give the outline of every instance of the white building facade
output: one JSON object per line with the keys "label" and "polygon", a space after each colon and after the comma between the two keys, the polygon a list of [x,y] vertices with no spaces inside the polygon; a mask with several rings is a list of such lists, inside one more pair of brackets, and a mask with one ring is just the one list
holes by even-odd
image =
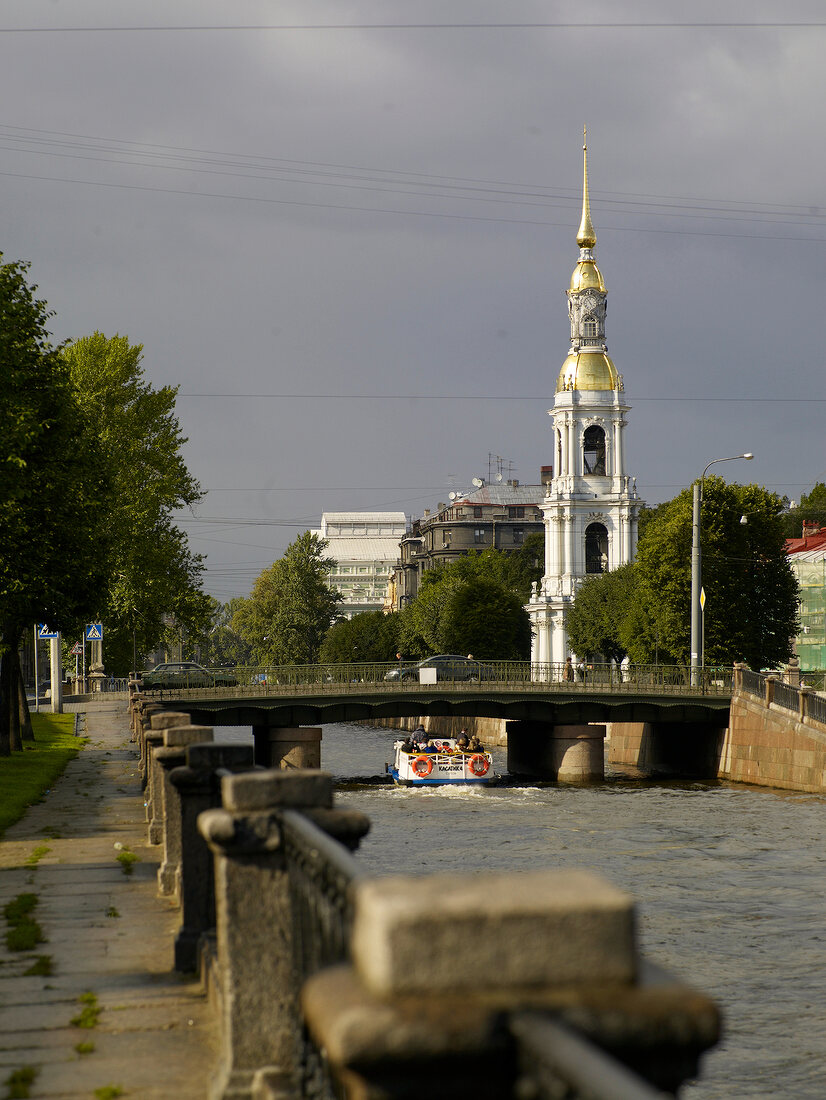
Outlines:
{"label": "white building facade", "polygon": [[569,611],[579,587],[587,577],[614,569],[633,560],[636,550],[638,513],[643,503],[638,497],[634,480],[626,473],[624,435],[629,407],[625,402],[623,381],[608,354],[605,332],[607,292],[593,253],[596,237],[591,220],[588,193],[587,150],[584,145],[583,208],[577,239],[580,251],[567,294],[572,343],[557,380],[554,404],[551,410],[554,460],[553,471],[542,506],[545,534],[545,571],[527,606],[533,629],[532,656],[536,676],[544,676],[550,666],[558,666],[550,675],[558,675],[570,652],[567,625]]}
{"label": "white building facade", "polygon": [[404,512],[336,512],[322,514],[321,529],[314,533],[328,542],[324,555],[335,561],[336,565],[329,575],[329,584],[342,593],[343,601],[339,609],[342,616],[348,618],[366,611],[383,610],[388,584],[399,556],[399,545],[406,532],[407,520]]}

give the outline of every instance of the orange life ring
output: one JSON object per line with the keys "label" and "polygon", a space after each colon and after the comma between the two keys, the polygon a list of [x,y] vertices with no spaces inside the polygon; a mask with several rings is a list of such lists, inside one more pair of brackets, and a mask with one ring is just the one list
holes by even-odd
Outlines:
{"label": "orange life ring", "polygon": [[420,778],[425,778],[430,775],[433,767],[433,762],[429,756],[423,755],[416,758],[412,763],[411,767],[415,775]]}
{"label": "orange life ring", "polygon": [[489,761],[487,757],[481,754],[475,754],[470,759],[467,765],[474,776],[480,777],[485,775],[489,768]]}

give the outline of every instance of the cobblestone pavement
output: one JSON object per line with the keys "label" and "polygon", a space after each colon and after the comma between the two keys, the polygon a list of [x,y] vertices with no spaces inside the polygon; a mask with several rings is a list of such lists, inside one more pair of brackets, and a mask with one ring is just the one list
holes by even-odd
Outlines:
{"label": "cobblestone pavement", "polygon": [[[0,1088],[14,1072],[29,1066],[37,1071],[29,1096],[66,1098],[108,1096],[193,1100],[207,1096],[207,1083],[217,1059],[213,1018],[199,983],[176,976],[172,969],[173,938],[178,925],[178,911],[157,894],[158,847],[148,847],[135,744],[130,743],[126,703],[105,701],[81,705],[80,730],[90,741],[41,803],[36,805],[0,841],[0,909],[21,893],[34,893],[39,900],[34,914],[47,940],[29,952],[10,952],[6,946],[4,921],[0,920]],[[49,976],[26,975],[39,954],[51,957],[52,972]],[[131,875],[126,875],[116,857],[126,849],[138,856]],[[88,1021],[96,1024],[85,1029],[72,1023],[85,1009]]]}

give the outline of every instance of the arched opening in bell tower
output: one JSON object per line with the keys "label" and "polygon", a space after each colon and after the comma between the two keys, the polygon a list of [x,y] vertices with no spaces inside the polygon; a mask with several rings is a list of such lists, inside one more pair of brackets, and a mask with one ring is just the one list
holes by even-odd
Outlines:
{"label": "arched opening in bell tower", "polygon": [[606,528],[603,524],[597,522],[589,524],[585,532],[585,574],[602,574],[608,570],[608,533]]}
{"label": "arched opening in bell tower", "polygon": [[583,448],[583,472],[587,475],[606,475],[606,442],[604,430],[600,426],[592,425],[585,430]]}

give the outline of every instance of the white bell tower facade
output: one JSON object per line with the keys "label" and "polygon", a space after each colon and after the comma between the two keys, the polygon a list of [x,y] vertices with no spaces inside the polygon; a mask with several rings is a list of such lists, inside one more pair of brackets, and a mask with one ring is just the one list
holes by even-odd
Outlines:
{"label": "white bell tower facade", "polygon": [[545,530],[544,578],[534,589],[527,609],[533,626],[532,659],[535,678],[558,678],[569,654],[567,618],[577,590],[585,578],[612,570],[633,560],[636,549],[638,512],[643,503],[637,495],[635,480],[626,474],[624,436],[629,406],[625,403],[623,381],[608,354],[605,333],[607,292],[593,253],[596,237],[590,217],[586,142],[583,147],[583,209],[577,240],[580,251],[567,293],[571,335],[570,349],[558,377],[552,410],[553,474],[542,506]]}

